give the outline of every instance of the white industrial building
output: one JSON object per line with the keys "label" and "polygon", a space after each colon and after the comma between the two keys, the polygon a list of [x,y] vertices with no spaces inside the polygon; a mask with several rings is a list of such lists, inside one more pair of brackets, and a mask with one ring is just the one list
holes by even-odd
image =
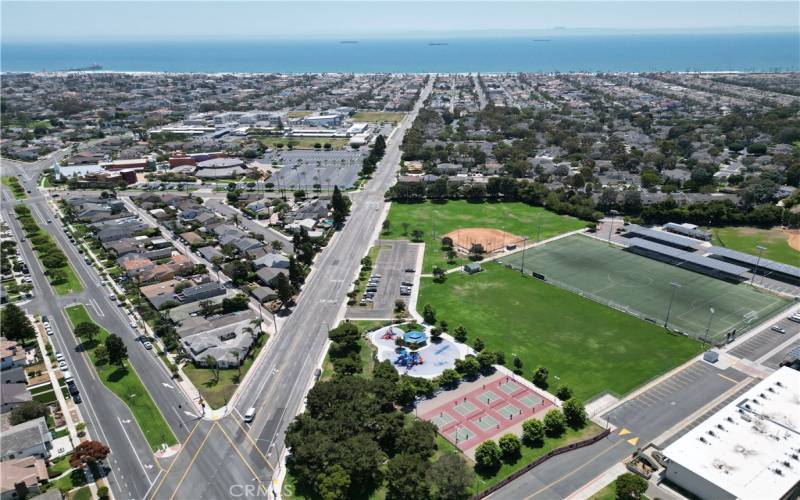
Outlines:
{"label": "white industrial building", "polygon": [[667,447],[663,452],[668,461],[665,478],[698,497],[711,500],[738,499],[795,499],[800,491],[800,372],[783,367],[762,381]]}

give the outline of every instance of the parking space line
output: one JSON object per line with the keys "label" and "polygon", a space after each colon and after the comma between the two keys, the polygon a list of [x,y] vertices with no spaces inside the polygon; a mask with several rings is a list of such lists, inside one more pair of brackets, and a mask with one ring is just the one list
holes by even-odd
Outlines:
{"label": "parking space line", "polygon": [[727,380],[735,384],[737,384],[740,382],[721,373],[717,374],[722,378]]}

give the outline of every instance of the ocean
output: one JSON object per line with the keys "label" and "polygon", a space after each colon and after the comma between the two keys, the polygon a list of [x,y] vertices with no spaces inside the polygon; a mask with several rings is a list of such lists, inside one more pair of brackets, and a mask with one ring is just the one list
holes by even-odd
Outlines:
{"label": "ocean", "polygon": [[104,70],[148,72],[346,72],[402,72],[441,73],[478,72],[557,72],[730,71],[800,71],[800,36],[796,33],[769,33],[765,34],[724,34],[602,35],[535,37],[390,39],[338,40],[283,40],[155,42],[151,41],[87,43],[25,43],[3,42],[0,46],[0,70],[7,72],[36,71],[57,71],[99,64]]}

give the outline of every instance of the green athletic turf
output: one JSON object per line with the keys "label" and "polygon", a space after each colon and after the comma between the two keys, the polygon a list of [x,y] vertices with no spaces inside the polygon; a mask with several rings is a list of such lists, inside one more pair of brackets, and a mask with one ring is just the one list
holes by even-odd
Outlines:
{"label": "green athletic turf", "polygon": [[788,238],[781,228],[761,229],[750,227],[727,227],[713,229],[713,244],[754,255],[758,254],[757,246],[766,247],[761,257],[787,264],[800,267],[800,251],[793,249],[788,243]]}
{"label": "green athletic turf", "polygon": [[424,259],[423,272],[429,273],[435,264],[446,269],[462,265],[469,261],[461,255],[452,263],[447,262],[446,254],[441,247],[441,238],[447,233],[462,228],[490,228],[502,230],[518,236],[545,239],[568,232],[584,228],[587,223],[573,217],[559,215],[541,208],[528,205],[520,202],[472,203],[462,200],[457,200],[444,203],[425,202],[421,203],[392,203],[388,217],[389,229],[381,234],[381,239],[411,239],[413,230],[423,231],[422,241],[426,242]]}
{"label": "green athletic turf", "polygon": [[[789,300],[751,287],[747,284],[735,284],[625,251],[620,248],[584,235],[569,236],[524,252],[524,271],[543,274],[549,281],[612,306],[652,320],[659,325],[664,325],[673,289],[670,282],[682,285],[676,292],[669,318],[669,328],[703,339],[708,324],[711,307],[715,310],[709,330],[709,340],[713,342],[724,341],[727,332],[735,330],[738,335],[765,318],[774,314],[789,305]],[[500,260],[518,270],[523,266],[523,253],[519,252]]]}
{"label": "green athletic turf", "polygon": [[461,273],[449,274],[445,284],[436,284],[429,278],[422,278],[419,307],[429,303],[433,305],[438,319],[447,321],[451,332],[460,324],[468,331],[468,344],[480,337],[488,351],[502,351],[510,368],[513,356],[518,356],[523,363],[524,376],[529,378],[538,366],[545,366],[550,372],[549,381],[553,390],[561,384],[569,386],[577,398],[584,400],[608,390],[622,395],[688,359],[702,350],[701,344],[687,337],[670,334],[660,327],[519,273],[494,263],[487,263],[483,272],[471,276]]}

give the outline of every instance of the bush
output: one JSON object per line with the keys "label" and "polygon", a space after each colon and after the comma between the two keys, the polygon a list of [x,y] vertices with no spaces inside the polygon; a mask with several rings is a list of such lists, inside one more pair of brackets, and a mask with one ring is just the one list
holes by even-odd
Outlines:
{"label": "bush", "polygon": [[528,446],[535,447],[539,447],[543,445],[545,436],[545,428],[543,422],[537,419],[529,419],[523,423],[523,440]]}
{"label": "bush", "polygon": [[105,500],[109,498],[109,488],[105,486],[102,486],[97,489],[97,495],[100,500]]}
{"label": "bush", "polygon": [[640,499],[647,489],[648,484],[646,480],[637,474],[631,473],[626,473],[617,477],[615,482],[616,494],[616,499]]}
{"label": "bush", "polygon": [[565,401],[569,400],[572,396],[572,391],[569,387],[565,386],[561,386],[557,389],[556,395],[560,400]]}
{"label": "bush", "polygon": [[520,440],[515,434],[507,433],[502,436],[499,440],[499,446],[503,459],[509,462],[514,462],[521,455],[521,444]]}
{"label": "bush", "polygon": [[475,451],[475,456],[476,466],[480,469],[487,471],[496,470],[501,464],[501,451],[497,443],[490,439],[480,444]]}
{"label": "bush", "polygon": [[544,418],[544,427],[546,435],[552,437],[558,437],[562,435],[566,426],[566,420],[563,413],[557,409],[553,409],[548,411]]}
{"label": "bush", "polygon": [[581,402],[573,398],[566,401],[563,405],[563,411],[565,419],[570,426],[574,428],[580,428],[584,426],[587,416],[584,406]]}

